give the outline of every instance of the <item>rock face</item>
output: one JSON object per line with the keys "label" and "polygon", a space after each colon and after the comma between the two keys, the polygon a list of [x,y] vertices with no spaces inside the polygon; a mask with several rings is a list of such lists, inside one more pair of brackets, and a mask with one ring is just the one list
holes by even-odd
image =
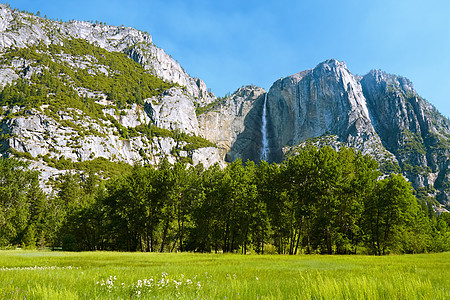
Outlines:
{"label": "rock face", "polygon": [[238,89],[235,93],[219,102],[206,112],[199,116],[199,122],[202,136],[216,144],[220,150],[222,157],[229,161],[233,161],[240,158],[244,161],[248,159],[255,161],[260,150],[260,139],[261,117],[260,108],[264,98],[265,90],[255,86],[245,86]]}
{"label": "rock face", "polygon": [[450,121],[440,114],[435,108],[416,93],[411,82],[404,77],[391,75],[378,70],[372,71],[362,78],[361,83],[370,109],[373,122],[385,148],[396,156],[404,173],[411,181],[415,187],[438,188],[437,198],[442,202],[448,202],[450,194],[449,186],[450,178],[449,168],[450,146]]}
{"label": "rock face", "polygon": [[[268,95],[268,131],[270,150],[269,161],[280,161],[285,153],[294,153],[306,140],[315,139],[317,145],[330,145],[336,148],[343,146],[354,148],[372,156],[380,162],[398,163],[404,174],[412,183],[416,189],[426,189],[444,204],[449,201],[449,184],[450,122],[433,107],[416,93],[410,81],[402,77],[387,74],[380,71],[372,71],[361,79],[353,76],[344,63],[336,60],[327,60],[311,70],[304,71],[276,81],[270,89]],[[434,188],[439,189],[434,195]],[[259,132],[254,132],[255,137]]]}
{"label": "rock face", "polygon": [[4,4],[0,4],[0,52],[12,47],[24,48],[41,43],[46,45],[53,44],[62,44],[65,39],[83,39],[108,51],[123,52],[142,65],[151,72],[167,81],[176,83],[185,87],[188,94],[192,95],[197,102],[204,103],[209,103],[215,100],[215,96],[207,91],[206,86],[202,80],[190,77],[179,64],[161,49],[153,45],[151,35],[133,28],[112,26],[79,21],[63,22],[53,21],[29,14],[22,13],[16,10],[12,10]]}
{"label": "rock face", "polygon": [[196,117],[195,108],[194,104],[190,96],[184,92],[181,88],[174,87],[164,92],[160,95],[146,100],[145,110],[154,124],[159,127],[171,130],[177,130],[195,135],[199,135],[199,128],[198,121]]}
{"label": "rock face", "polygon": [[280,150],[285,146],[294,146],[310,138],[326,135],[337,135],[340,141],[365,153],[371,152],[375,145],[382,144],[371,123],[367,106],[360,83],[348,70],[345,63],[334,60],[329,60],[318,65],[315,69],[302,72],[276,81],[270,89],[268,96],[269,127],[271,128],[269,138],[272,142],[269,156],[276,160],[280,160]]}
{"label": "rock face", "polygon": [[217,99],[213,94],[209,92],[205,84],[201,79],[190,77],[178,63],[165,53],[163,49],[158,48],[151,43],[137,43],[126,50],[127,55],[156,75],[168,81],[173,82],[185,87],[187,93],[193,96],[195,102],[199,102],[202,105],[213,102]]}
{"label": "rock face", "polygon": [[[109,121],[92,120],[80,111],[74,111],[70,114],[61,115],[64,120],[70,121],[80,127],[76,130],[70,126],[66,126],[34,109],[22,113],[21,117],[7,118],[1,122],[1,133],[11,137],[3,141],[0,151],[5,153],[9,149],[22,153],[28,153],[34,158],[47,156],[54,159],[63,157],[72,161],[87,161],[95,158],[102,157],[112,161],[121,161],[131,164],[138,163],[144,160],[146,163],[158,164],[163,157],[168,158],[169,162],[174,163],[180,157],[187,157],[198,162],[208,161],[207,166],[221,161],[218,149],[214,147],[207,147],[205,151],[198,149],[187,151],[182,150],[187,142],[168,136],[151,137],[142,135],[125,139],[121,137],[116,127]],[[147,125],[146,121],[151,120],[143,110],[135,105],[127,114],[113,116],[122,126],[135,123]],[[181,149],[178,157],[173,155],[174,149]],[[201,159],[201,153],[208,153],[207,157]]]}
{"label": "rock face", "polygon": [[[14,10],[0,3],[0,54],[13,57],[2,64],[0,70],[0,88],[17,85],[18,81],[31,86],[42,77],[54,76],[49,82],[60,82],[58,87],[42,91],[42,84],[38,94],[27,93],[44,105],[16,106],[8,104],[7,96],[2,94],[0,102],[5,104],[0,111],[0,152],[3,156],[16,155],[32,160],[34,166],[43,172],[41,177],[45,180],[62,171],[49,166],[49,162],[56,162],[62,159],[74,162],[86,162],[100,157],[115,162],[158,164],[165,157],[172,163],[181,160],[193,164],[202,163],[206,168],[215,163],[224,164],[217,148],[188,139],[200,134],[195,108],[216,101],[216,97],[210,93],[202,80],[190,77],[176,61],[152,43],[152,36],[136,29],[75,21],[65,23],[49,20]],[[86,54],[78,49],[67,48],[67,41],[81,39],[96,47],[117,54],[120,60],[125,56],[141,65],[143,71],[174,84],[172,88],[159,91],[159,95],[143,100],[140,105],[126,99],[119,104],[113,96],[102,89],[98,90],[70,75],[83,72],[93,76],[84,78],[98,82],[106,79],[97,75],[113,78],[121,72],[101,60],[103,54]],[[49,105],[46,99],[65,90],[69,98],[74,96],[73,91],[85,101],[102,106],[96,117],[75,105],[71,108],[69,100],[57,107],[53,106],[54,101]],[[64,51],[50,52],[48,45],[61,46]],[[140,72],[130,76],[139,78],[143,76]],[[52,73],[51,67],[58,70]]]}
{"label": "rock face", "polygon": [[[344,63],[333,59],[321,63],[314,68],[277,80],[268,92],[257,86],[244,86],[228,97],[217,99],[200,79],[190,77],[178,63],[154,44],[150,35],[135,29],[74,21],[64,23],[50,20],[13,10],[0,3],[0,129],[0,152],[3,156],[14,155],[30,160],[41,171],[44,181],[64,171],[53,168],[51,162],[68,160],[72,162],[86,162],[100,157],[115,162],[157,164],[163,157],[172,162],[183,161],[193,164],[201,163],[206,167],[238,159],[260,161],[262,150],[263,128],[268,141],[268,162],[279,162],[308,144],[352,147],[377,159],[380,163],[402,171],[418,191],[437,198],[443,204],[450,204],[450,122],[415,92],[411,82],[404,78],[375,70],[362,77],[353,76]],[[111,54],[120,63],[133,62],[126,71],[117,69],[103,58]],[[72,41],[83,41],[85,46],[94,47],[90,54],[82,51]],[[126,84],[115,79],[127,72]],[[114,88],[121,84],[121,93],[129,98],[120,97]],[[39,83],[40,78],[45,78],[45,84]],[[16,97],[10,97],[16,87]],[[148,97],[141,96],[146,89]]]}

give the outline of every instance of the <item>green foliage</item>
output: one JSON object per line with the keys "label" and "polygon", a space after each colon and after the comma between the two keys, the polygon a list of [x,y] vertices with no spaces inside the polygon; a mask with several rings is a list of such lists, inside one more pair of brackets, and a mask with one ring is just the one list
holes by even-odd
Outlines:
{"label": "green foliage", "polygon": [[60,208],[60,222],[55,230],[58,234],[57,244],[62,246],[64,250],[78,251],[81,250],[97,250],[96,245],[96,238],[99,234],[98,230],[103,221],[101,218],[101,214],[97,213],[96,198],[103,194],[104,188],[99,179],[92,169],[87,172],[79,174],[66,173],[59,178],[59,185],[56,187],[58,191],[56,200]]}
{"label": "green foliage", "polygon": [[[64,158],[52,159],[47,155],[43,158],[48,164],[63,169],[79,169],[60,176],[54,183],[55,196],[45,200],[35,180],[29,189],[23,179],[25,165],[8,160],[1,175],[8,179],[0,186],[0,199],[15,209],[0,211],[2,245],[21,243],[27,247],[46,245],[71,250],[107,250],[165,252],[179,251],[295,254],[304,253],[349,254],[361,253],[381,255],[391,253],[418,253],[430,251],[444,251],[450,247],[450,218],[445,214],[437,217],[432,208],[433,203],[420,195],[434,192],[433,190],[419,191],[420,206],[408,182],[400,175],[394,174],[381,180],[377,163],[371,158],[346,148],[336,151],[329,147],[318,148],[310,147],[279,165],[262,162],[259,166],[249,160],[245,165],[239,160],[222,169],[217,164],[206,170],[201,166],[187,168],[180,160],[173,166],[164,158],[158,166],[122,166],[100,158],[85,162],[73,162]],[[23,170],[13,176],[10,169]],[[15,194],[15,202],[10,202],[9,194]],[[108,181],[102,180],[98,177],[112,176]],[[105,174],[99,170],[109,170]]]}
{"label": "green foliage", "polygon": [[35,228],[34,224],[30,224],[25,231],[25,232],[22,238],[23,247],[26,249],[35,249],[36,247],[36,236]]}
{"label": "green foliage", "polygon": [[423,142],[422,137],[417,134],[414,133],[409,130],[404,130],[402,134],[405,138],[403,145],[399,148],[398,153],[401,154],[410,154],[415,153],[423,155],[427,154],[426,153],[426,149]]}
{"label": "green foliage", "polygon": [[[181,162],[171,166],[165,159],[157,168],[150,166],[137,166],[108,182],[105,190],[90,205],[72,216],[66,227],[71,229],[62,245],[68,249],[82,250],[95,249],[130,251],[177,251],[261,253],[272,251],[282,254],[315,253],[341,254],[362,252],[380,255],[390,253],[414,253],[447,249],[447,228],[440,222],[441,233],[433,233],[436,226],[430,223],[428,213],[420,209],[409,185],[401,175],[394,175],[379,181],[380,173],[374,160],[351,149],[343,148],[338,152],[326,146],[320,149],[309,147],[281,165],[262,163],[258,166],[249,161],[245,167],[241,161],[236,161],[223,170],[216,165],[204,171],[201,166],[188,168]],[[79,189],[73,188],[69,195],[79,202]],[[100,224],[89,228],[78,228],[81,219],[86,224]],[[433,234],[442,242],[431,244]],[[86,232],[96,233],[86,236]]]}
{"label": "green foliage", "polygon": [[4,247],[10,245],[23,245],[29,248],[33,248],[46,238],[49,228],[49,219],[46,219],[47,214],[46,209],[49,205],[44,195],[39,186],[38,173],[27,169],[28,165],[15,159],[4,159],[0,158],[0,247]]}
{"label": "green foliage", "polygon": [[196,104],[196,114],[197,116],[205,113],[210,111],[214,108],[220,104],[224,103],[224,101],[226,98],[227,97],[221,98],[219,97],[214,101],[210,103],[203,106],[198,106],[200,105]]}
{"label": "green foliage", "polygon": [[[172,86],[157,77],[146,72],[143,67],[122,53],[114,52],[109,52],[82,39],[64,40],[63,46],[52,44],[48,46],[43,44],[26,48],[12,49],[6,52],[2,59],[2,64],[10,64],[13,59],[25,59],[33,62],[31,66],[42,70],[33,74],[29,80],[20,78],[11,85],[6,85],[0,94],[0,105],[16,105],[36,108],[43,104],[49,104],[60,111],[69,107],[79,109],[95,119],[103,118],[101,106],[95,103],[95,99],[80,97],[77,92],[77,88],[86,88],[91,91],[103,92],[120,109],[134,103],[143,104],[143,99],[157,95]],[[90,67],[76,69],[63,59],[66,54],[71,56],[75,59],[81,58],[92,63]],[[103,72],[98,71],[102,68],[107,71]]]}
{"label": "green foliage", "polygon": [[371,201],[367,201],[365,207],[365,211],[368,236],[368,244],[374,253],[379,255],[389,253],[390,251],[399,252],[396,248],[401,247],[401,241],[405,241],[405,236],[400,238],[407,228],[411,228],[416,219],[416,215],[420,213],[418,209],[417,202],[414,196],[410,184],[400,175],[393,174],[388,178],[378,181]]}
{"label": "green foliage", "polygon": [[109,121],[111,121],[114,126],[117,129],[120,136],[125,139],[128,139],[134,136],[130,136],[128,128],[123,126],[112,116],[108,114],[107,117]]}
{"label": "green foliage", "polygon": [[[245,168],[239,160],[229,165],[223,172],[216,166],[205,171],[201,176],[200,181],[204,189],[200,199],[194,203],[193,212],[193,218],[196,222],[191,234],[191,239],[188,243],[188,249],[204,252],[208,252],[212,250],[218,251],[220,249],[224,252],[235,252],[239,250],[243,253],[246,253],[251,244],[257,245],[262,242],[259,238],[258,233],[258,223],[267,221],[257,217],[265,214],[259,210],[264,209],[264,206],[258,205],[256,178],[255,177],[255,167],[252,162]],[[258,247],[258,252],[263,251]]]}
{"label": "green foliage", "polygon": [[276,230],[278,252],[296,254],[300,246],[305,246],[307,252],[336,253],[353,253],[361,239],[362,230],[361,225],[363,201],[368,197],[379,174],[376,162],[368,157],[364,157],[350,149],[344,148],[337,152],[328,147],[324,147],[319,150],[314,147],[310,147],[286,162],[286,165],[281,167],[281,172],[279,176],[271,176],[269,183],[275,185],[275,195],[282,196],[281,200],[271,197],[271,201],[276,201],[268,207],[277,217]]}
{"label": "green foliage", "polygon": [[134,128],[133,128],[135,133],[130,135],[131,137],[135,136],[139,133],[146,136],[150,139],[154,137],[168,137],[172,138],[177,142],[185,142],[187,143],[182,150],[189,151],[205,147],[215,147],[216,145],[204,138],[198,136],[192,135],[176,130],[173,131],[155,126],[150,124],[149,125],[141,124]]}
{"label": "green foliage", "polygon": [[183,148],[183,150],[187,151],[191,151],[199,148],[210,147],[216,147],[216,145],[208,140],[204,138],[198,136],[186,134],[187,133],[180,133],[176,135],[176,140],[180,141],[184,141],[188,143]]}
{"label": "green foliage", "polygon": [[[186,222],[189,197],[189,181],[193,178],[187,174],[194,169],[186,170],[186,166],[181,163],[171,166],[164,159],[158,169],[148,166],[135,166],[129,174],[116,178],[107,185],[108,195],[102,202],[106,211],[109,215],[110,222],[107,226],[115,233],[114,238],[109,240],[109,247],[116,249],[132,251],[162,251],[174,248],[176,244],[178,249],[184,250],[184,246],[187,227]],[[177,234],[173,235],[174,230]]]}
{"label": "green foliage", "polygon": [[450,136],[444,132],[443,134],[439,135],[435,133],[429,133],[424,140],[425,144],[426,145],[428,149],[437,154],[442,151],[443,152],[445,152],[445,150],[450,148]]}
{"label": "green foliage", "polygon": [[386,174],[391,174],[395,173],[396,174],[400,174],[402,171],[400,167],[397,162],[387,161],[385,161],[381,163],[379,169],[381,173]]}
{"label": "green foliage", "polygon": [[108,115],[108,119],[111,121],[118,131],[121,137],[125,139],[128,139],[142,135],[146,136],[150,141],[155,137],[159,137],[163,138],[166,137],[173,138],[177,142],[185,142],[187,143],[182,150],[189,151],[205,147],[214,147],[216,145],[206,139],[198,136],[192,135],[176,130],[172,130],[161,128],[151,124],[141,124],[135,127],[125,127],[120,124],[113,116]]}
{"label": "green foliage", "polygon": [[407,162],[404,162],[403,165],[403,172],[407,173],[405,174],[422,175],[426,175],[430,173],[431,171],[432,170],[428,167],[424,167],[417,165],[412,165]]}
{"label": "green foliage", "polygon": [[28,152],[22,152],[18,151],[13,148],[9,148],[8,151],[16,157],[20,158],[24,158],[30,160],[37,160]]}
{"label": "green foliage", "polygon": [[114,162],[102,157],[98,157],[91,160],[80,162],[73,162],[74,169],[79,170],[97,173],[108,177],[117,175],[127,171],[131,169],[131,167],[129,164],[122,162]]}
{"label": "green foliage", "polygon": [[431,234],[432,238],[431,243],[431,247],[432,251],[441,252],[446,251],[450,251],[450,213],[444,212],[436,218],[432,218],[430,222],[432,225],[433,230]]}
{"label": "green foliage", "polygon": [[73,162],[72,160],[66,159],[63,155],[59,158],[51,158],[48,154],[43,157],[44,162],[46,162],[48,166],[61,170],[78,170],[99,173],[106,177],[114,176],[131,169],[131,165],[121,162],[114,162],[102,157],[98,157],[91,160],[83,161],[79,161]]}

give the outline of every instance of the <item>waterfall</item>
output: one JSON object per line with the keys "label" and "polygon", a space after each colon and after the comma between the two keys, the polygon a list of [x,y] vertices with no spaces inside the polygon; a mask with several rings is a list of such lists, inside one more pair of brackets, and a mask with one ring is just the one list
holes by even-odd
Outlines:
{"label": "waterfall", "polygon": [[263,160],[267,161],[268,160],[269,152],[269,145],[267,135],[267,103],[268,93],[265,94],[262,115],[262,124],[261,128],[262,142],[262,149],[260,158],[261,162]]}

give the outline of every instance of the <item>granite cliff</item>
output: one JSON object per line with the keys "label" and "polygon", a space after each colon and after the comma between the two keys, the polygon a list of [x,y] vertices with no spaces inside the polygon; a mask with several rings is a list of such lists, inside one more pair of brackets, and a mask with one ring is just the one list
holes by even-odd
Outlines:
{"label": "granite cliff", "polygon": [[3,156],[17,156],[30,161],[34,167],[41,171],[43,182],[78,165],[103,160],[113,163],[157,163],[166,157],[170,162],[183,161],[193,165],[201,163],[206,167],[218,162],[222,166],[237,159],[261,161],[263,149],[262,138],[267,135],[266,157],[269,162],[279,162],[308,144],[337,147],[352,147],[379,160],[383,172],[402,172],[423,197],[436,197],[443,205],[450,202],[449,168],[450,144],[450,121],[416,93],[411,82],[405,78],[374,70],[363,76],[354,76],[344,63],[333,59],[320,63],[314,68],[275,81],[268,91],[256,86],[244,86],[226,97],[218,98],[209,91],[202,80],[189,76],[183,68],[162,49],[155,46],[149,34],[132,28],[76,21],[64,22],[50,20],[15,10],[0,4],[0,151]]}
{"label": "granite cliff", "polygon": [[[342,146],[351,147],[371,156],[379,161],[383,172],[401,172],[409,179],[419,194],[425,197],[436,197],[442,204],[448,204],[450,198],[449,171],[450,143],[450,122],[429,103],[417,94],[411,82],[404,77],[387,74],[379,70],[375,70],[362,77],[353,75],[343,62],[331,59],[317,65],[314,69],[308,70],[277,80],[267,93],[267,131],[269,142],[269,161],[282,161],[286,155],[294,155],[303,147],[308,144],[319,146],[327,145],[337,148]],[[264,96],[260,95],[244,119],[244,127],[232,147],[233,155],[230,159],[240,158],[259,161],[261,154],[261,122]]]}
{"label": "granite cliff", "polygon": [[16,155],[31,161],[33,166],[42,171],[45,179],[64,171],[64,165],[60,161],[83,162],[102,158],[113,162],[138,163],[142,162],[157,163],[164,157],[173,162],[180,160],[194,164],[203,163],[206,168],[214,163],[222,163],[217,147],[199,137],[199,127],[194,108],[216,101],[216,97],[208,91],[204,82],[187,74],[179,64],[162,50],[154,45],[150,35],[132,28],[111,26],[77,21],[65,22],[53,21],[16,10],[0,4],[0,48],[1,58],[0,85],[2,89],[0,117],[0,150],[4,156]]}

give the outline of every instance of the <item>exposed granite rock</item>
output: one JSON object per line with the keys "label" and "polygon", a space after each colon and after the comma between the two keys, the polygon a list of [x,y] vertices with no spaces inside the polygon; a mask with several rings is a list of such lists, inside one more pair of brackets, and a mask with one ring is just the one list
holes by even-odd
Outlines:
{"label": "exposed granite rock", "polygon": [[[135,29],[76,21],[66,22],[53,21],[16,11],[0,3],[0,54],[15,48],[24,48],[42,43],[62,45],[69,39],[83,39],[108,51],[123,53],[144,67],[146,71],[177,85],[155,97],[144,100],[144,105],[133,105],[119,111],[113,107],[105,92],[92,90],[84,86],[73,86],[80,97],[87,97],[104,106],[103,113],[114,118],[93,118],[72,107],[56,111],[47,105],[32,109],[4,106],[0,111],[0,152],[5,156],[10,148],[34,157],[33,166],[43,171],[43,179],[61,172],[46,165],[39,159],[45,156],[55,159],[62,157],[75,161],[84,161],[103,156],[111,161],[158,163],[165,156],[171,163],[179,159],[191,160],[195,164],[201,163],[206,167],[218,163],[224,167],[224,162],[238,159],[260,161],[262,146],[262,115],[265,96],[267,96],[267,133],[269,144],[269,161],[281,161],[285,155],[294,153],[311,140],[318,146],[329,145],[336,148],[343,146],[352,147],[372,156],[381,162],[388,161],[398,163],[415,188],[424,188],[442,203],[450,203],[450,121],[416,93],[410,81],[402,77],[374,71],[363,77],[353,76],[342,61],[328,60],[314,68],[277,80],[266,95],[265,89],[253,86],[242,87],[230,96],[219,101],[207,88],[202,80],[189,76],[181,66],[161,49],[155,46],[150,35]],[[48,66],[29,59],[16,58],[0,67],[0,87],[14,83],[20,78],[26,81],[45,71]],[[151,136],[136,134],[136,127],[150,124],[167,129],[201,136],[215,143],[218,148],[208,147],[187,151],[184,142],[168,136]],[[83,70],[89,74],[100,73],[106,76],[114,76],[110,67],[100,64],[93,55],[78,56],[63,53],[55,55],[50,59],[76,70]],[[197,117],[195,107],[209,108]],[[120,130],[135,130],[133,135],[126,135]]]}
{"label": "exposed granite rock", "polygon": [[450,156],[450,121],[439,113],[432,105],[418,95],[414,89],[412,83],[406,78],[385,73],[374,69],[362,78],[361,83],[368,102],[373,124],[385,148],[396,156],[403,171],[415,188],[425,187],[429,188],[433,187],[438,189],[438,199],[443,203],[449,202],[450,187],[448,183],[450,175],[448,168]]}
{"label": "exposed granite rock", "polygon": [[113,109],[103,109],[103,113],[113,116],[123,127],[136,127],[141,124],[147,124],[152,121],[147,113],[144,108],[136,104],[132,104],[131,109],[122,109],[122,114],[116,115],[117,112]]}
{"label": "exposed granite rock", "polygon": [[237,91],[214,106],[208,111],[198,116],[202,136],[207,139],[216,144],[220,151],[220,155],[228,161],[233,161],[239,158],[245,160],[250,159],[254,160],[258,155],[260,147],[260,136],[261,120],[258,105],[264,99],[265,90],[256,86],[245,86],[238,89]]}
{"label": "exposed granite rock", "polygon": [[3,88],[6,84],[10,84],[19,78],[19,76],[11,69],[6,68],[2,68],[1,70],[0,68],[0,87]]}
{"label": "exposed granite rock", "polygon": [[161,49],[156,47],[150,43],[138,43],[127,49],[126,54],[147,69],[152,71],[156,75],[170,82],[176,83],[186,88],[186,92],[194,97],[194,101],[199,103],[201,106],[212,102],[216,100],[216,97],[212,93],[208,91],[205,83],[201,79],[190,77],[181,66]]}
{"label": "exposed granite rock", "polygon": [[[139,135],[127,136],[119,130],[129,130],[142,125],[154,125],[163,128],[198,135],[199,129],[194,102],[198,107],[216,100],[215,96],[207,90],[205,83],[199,79],[190,77],[174,59],[152,43],[152,37],[148,34],[132,28],[103,25],[77,21],[63,22],[49,20],[10,9],[6,5],[0,4],[0,52],[4,53],[13,48],[24,48],[40,44],[54,44],[63,46],[65,41],[72,39],[83,39],[94,45],[111,52],[122,52],[142,65],[148,72],[156,75],[163,79],[177,84],[174,88],[163,92],[160,96],[144,100],[146,104],[142,106],[134,104],[118,110],[103,92],[90,90],[82,86],[73,86],[80,97],[87,97],[104,106],[103,114],[114,118],[119,125],[115,125],[106,118],[92,118],[78,109],[62,107],[57,110],[47,104],[38,108],[26,109],[16,106],[12,107],[4,106],[0,112],[1,143],[0,152],[4,155],[8,155],[12,152],[25,154],[34,159],[33,164],[45,173],[42,178],[49,178],[59,172],[43,163],[42,158],[55,159],[64,158],[73,161],[86,161],[101,157],[117,162],[121,161],[131,164],[143,162],[157,164],[165,157],[172,163],[182,158],[206,165],[223,162],[214,148],[198,149],[187,152],[182,150],[187,142],[170,137]],[[32,76],[41,74],[48,66],[39,63],[33,59],[13,58],[12,62],[0,67],[0,85],[13,84],[18,79],[30,80]],[[100,64],[94,55],[85,55],[79,56],[61,52],[52,55],[50,59],[67,67],[74,71],[83,70],[90,74],[100,73],[109,77],[115,75],[109,66]]]}
{"label": "exposed granite rock", "polygon": [[160,95],[146,100],[145,109],[151,120],[157,127],[173,130],[177,130],[188,133],[198,135],[199,133],[199,126],[195,111],[195,107],[190,96],[185,93],[180,87],[175,87],[165,91]]}
{"label": "exposed granite rock", "polygon": [[201,148],[194,150],[189,153],[189,157],[191,157],[194,165],[200,164],[201,163],[202,164],[204,168],[208,168],[213,165],[217,163],[222,168],[226,166],[225,162],[223,160],[218,148],[212,147],[204,147],[206,148]]}
{"label": "exposed granite rock", "polygon": [[217,98],[208,91],[204,82],[200,79],[189,76],[180,65],[163,50],[153,44],[151,35],[133,28],[121,26],[113,26],[80,21],[62,22],[49,20],[33,15],[22,13],[16,10],[12,10],[4,4],[0,4],[0,52],[11,47],[25,48],[30,45],[35,45],[41,43],[48,44],[62,44],[64,40],[76,38],[86,40],[95,45],[110,51],[123,52],[156,75],[167,81],[175,83],[185,87],[187,92],[198,102],[203,105],[213,101]]}
{"label": "exposed granite rock", "polygon": [[[71,116],[65,112],[60,115],[60,122],[35,109],[24,111],[17,110],[22,114],[17,117],[7,117],[0,121],[1,133],[10,137],[0,139],[0,153],[6,156],[11,152],[25,153],[32,158],[32,166],[42,173],[41,182],[44,189],[49,190],[45,183],[50,178],[56,176],[62,172],[46,165],[41,158],[45,157],[58,160],[63,157],[73,162],[86,161],[101,157],[111,161],[124,162],[129,164],[142,163],[158,164],[163,158],[167,158],[170,163],[174,163],[183,157],[189,158],[195,164],[202,163],[206,168],[216,163],[223,167],[224,165],[217,148],[209,147],[196,149],[188,152],[180,151],[187,143],[183,141],[178,141],[171,137],[154,137],[150,138],[144,135],[125,139],[118,134],[117,130],[109,121],[101,120],[94,120],[77,110],[73,110]],[[123,126],[131,125],[127,128],[132,128],[150,121],[150,117],[145,114],[144,110],[136,106],[117,116],[109,111]],[[68,125],[63,120],[70,120],[74,126],[80,126],[76,129]],[[14,111],[12,109],[7,112],[7,116]]]}
{"label": "exposed granite rock", "polygon": [[380,159],[388,159],[389,155],[380,146],[381,142],[371,123],[367,106],[360,84],[356,77],[351,74],[344,63],[336,60],[327,60],[312,70],[304,71],[276,81],[268,92],[269,132],[269,137],[271,141],[270,156],[273,160],[278,160],[282,157],[281,152],[284,146],[294,146],[308,139],[328,135],[336,135],[344,145],[360,150],[365,154],[370,154]]}

